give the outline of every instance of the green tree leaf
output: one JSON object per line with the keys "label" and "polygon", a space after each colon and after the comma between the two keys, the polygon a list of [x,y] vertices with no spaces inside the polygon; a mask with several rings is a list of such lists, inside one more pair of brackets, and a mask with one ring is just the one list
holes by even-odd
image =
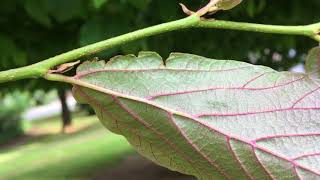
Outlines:
{"label": "green tree leaf", "polygon": [[27,65],[27,57],[25,52],[18,48],[13,40],[9,37],[5,35],[0,33],[0,53],[1,51],[0,61],[2,64],[2,68],[9,68],[13,66],[23,66]]}
{"label": "green tree leaf", "polygon": [[160,56],[151,52],[143,52],[137,57],[132,55],[115,57],[107,63],[103,61],[87,62],[78,67],[77,74],[73,79],[75,83],[73,91],[74,95],[79,102],[91,104],[102,123],[110,130],[124,136],[141,154],[159,164],[172,170],[196,176],[201,179],[320,179],[320,105],[319,101],[320,95],[319,81],[311,78],[306,74],[299,74],[287,72],[278,72],[270,68],[262,66],[256,66],[242,62],[210,59],[193,55],[176,53],[172,55],[164,62]]}
{"label": "green tree leaf", "polygon": [[51,25],[51,21],[49,15],[49,11],[48,7],[46,3],[47,2],[43,0],[41,1],[33,0],[29,0],[25,2],[25,7],[26,11],[30,16],[31,17],[36,21],[42,25],[47,26],[45,27],[50,27]]}
{"label": "green tree leaf", "polygon": [[97,9],[98,9],[104,5],[104,4],[108,2],[108,0],[92,0],[93,6]]}
{"label": "green tree leaf", "polygon": [[306,70],[310,75],[311,76],[315,78],[320,79],[320,46],[316,47],[311,50],[310,51],[307,58],[305,68]]}
{"label": "green tree leaf", "polygon": [[87,3],[83,0],[70,0],[66,1],[64,0],[59,0],[51,1],[53,0],[48,0],[47,3],[47,5],[50,9],[50,15],[52,15],[58,22],[63,23],[64,23],[71,20],[78,19],[85,19],[88,13]]}
{"label": "green tree leaf", "polygon": [[248,0],[247,3],[248,3],[247,7],[247,11],[248,15],[252,18],[255,16],[256,6],[256,1],[252,0]]}

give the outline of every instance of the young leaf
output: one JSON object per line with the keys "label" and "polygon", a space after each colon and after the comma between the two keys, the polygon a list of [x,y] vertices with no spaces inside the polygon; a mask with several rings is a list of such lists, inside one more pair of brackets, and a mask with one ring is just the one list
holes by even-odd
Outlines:
{"label": "young leaf", "polygon": [[241,3],[243,1],[241,0],[222,0],[216,5],[219,9],[224,10],[229,10],[235,7]]}
{"label": "young leaf", "polygon": [[137,57],[132,55],[115,57],[107,63],[102,61],[88,62],[79,66],[77,74],[74,78],[75,83],[73,92],[77,100],[82,103],[88,103],[93,107],[102,123],[110,130],[124,136],[141,154],[159,164],[172,170],[196,176],[200,179],[320,179],[320,104],[319,100],[320,94],[319,82],[305,74],[300,74],[285,72],[277,72],[267,67],[251,65],[243,62],[210,59],[193,55],[176,53],[171,55],[165,63],[157,53],[143,52]]}
{"label": "young leaf", "polygon": [[318,79],[320,79],[320,47],[316,47],[311,50],[310,51],[307,58],[305,67],[306,71],[310,74],[310,76],[314,77]]}

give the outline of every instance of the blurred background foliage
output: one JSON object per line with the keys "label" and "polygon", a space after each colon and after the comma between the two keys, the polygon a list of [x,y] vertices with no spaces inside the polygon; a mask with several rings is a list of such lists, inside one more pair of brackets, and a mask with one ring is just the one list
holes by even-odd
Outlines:
{"label": "blurred background foliage", "polygon": [[10,139],[15,137],[23,133],[23,125],[21,119],[22,114],[27,107],[32,104],[31,98],[29,93],[26,92],[22,93],[20,91],[16,91],[9,94],[3,95],[1,96],[0,103],[0,144],[5,142]]}
{"label": "blurred background foliage", "polygon": [[29,109],[36,106],[48,104],[57,98],[56,94],[57,94],[55,90],[50,91],[46,92],[42,90],[36,90],[32,92],[25,91],[21,91],[17,89],[9,93],[0,93],[0,145],[10,140],[19,136],[24,133],[24,130],[28,129],[30,124],[23,119],[23,115],[26,109]]}

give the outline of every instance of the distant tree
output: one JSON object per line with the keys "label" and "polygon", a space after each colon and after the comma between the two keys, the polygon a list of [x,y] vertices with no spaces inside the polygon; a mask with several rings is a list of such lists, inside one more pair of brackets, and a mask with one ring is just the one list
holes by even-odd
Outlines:
{"label": "distant tree", "polygon": [[61,103],[62,110],[61,117],[61,118],[63,122],[62,125],[63,123],[63,133],[70,125],[71,127],[71,114],[68,108],[67,101],[67,97],[66,95],[67,93],[65,89],[59,89],[58,92],[58,96]]}

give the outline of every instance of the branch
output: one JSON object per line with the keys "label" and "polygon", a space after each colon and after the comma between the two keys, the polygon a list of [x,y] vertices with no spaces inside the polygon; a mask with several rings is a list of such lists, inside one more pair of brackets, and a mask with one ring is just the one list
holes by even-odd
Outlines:
{"label": "branch", "polygon": [[245,31],[254,32],[265,33],[276,34],[295,35],[306,36],[316,40],[318,41],[317,36],[319,36],[320,30],[320,23],[308,25],[293,26],[271,25],[259,24],[240,22],[236,22],[217,20],[201,20],[197,26],[197,27],[202,28],[224,29],[234,30]]}
{"label": "branch", "polygon": [[36,78],[43,77],[53,68],[59,65],[76,60],[76,59],[118,46],[129,42],[164,33],[189,28],[202,28],[225,29],[245,31],[265,33],[298,35],[306,36],[316,40],[316,41],[320,42],[320,23],[302,26],[290,26],[268,25],[249,23],[215,20],[207,20],[203,19],[196,14],[194,14],[186,18],[158,25],[139,30],[113,38],[96,43],[80,48],[64,53],[40,62],[29,66],[24,67],[1,72],[0,73],[0,83],[5,82],[28,78]]}
{"label": "branch", "polygon": [[183,19],[154,26],[139,30],[116,37],[76,49],[56,56],[26,67],[14,69],[6,71],[0,72],[0,83],[17,80],[28,78],[36,78],[43,77],[51,69],[59,65],[76,60],[84,56],[87,56],[108,49],[133,41],[155,35],[176,30],[188,28],[192,27],[200,21],[200,18],[197,16],[191,16]]}

